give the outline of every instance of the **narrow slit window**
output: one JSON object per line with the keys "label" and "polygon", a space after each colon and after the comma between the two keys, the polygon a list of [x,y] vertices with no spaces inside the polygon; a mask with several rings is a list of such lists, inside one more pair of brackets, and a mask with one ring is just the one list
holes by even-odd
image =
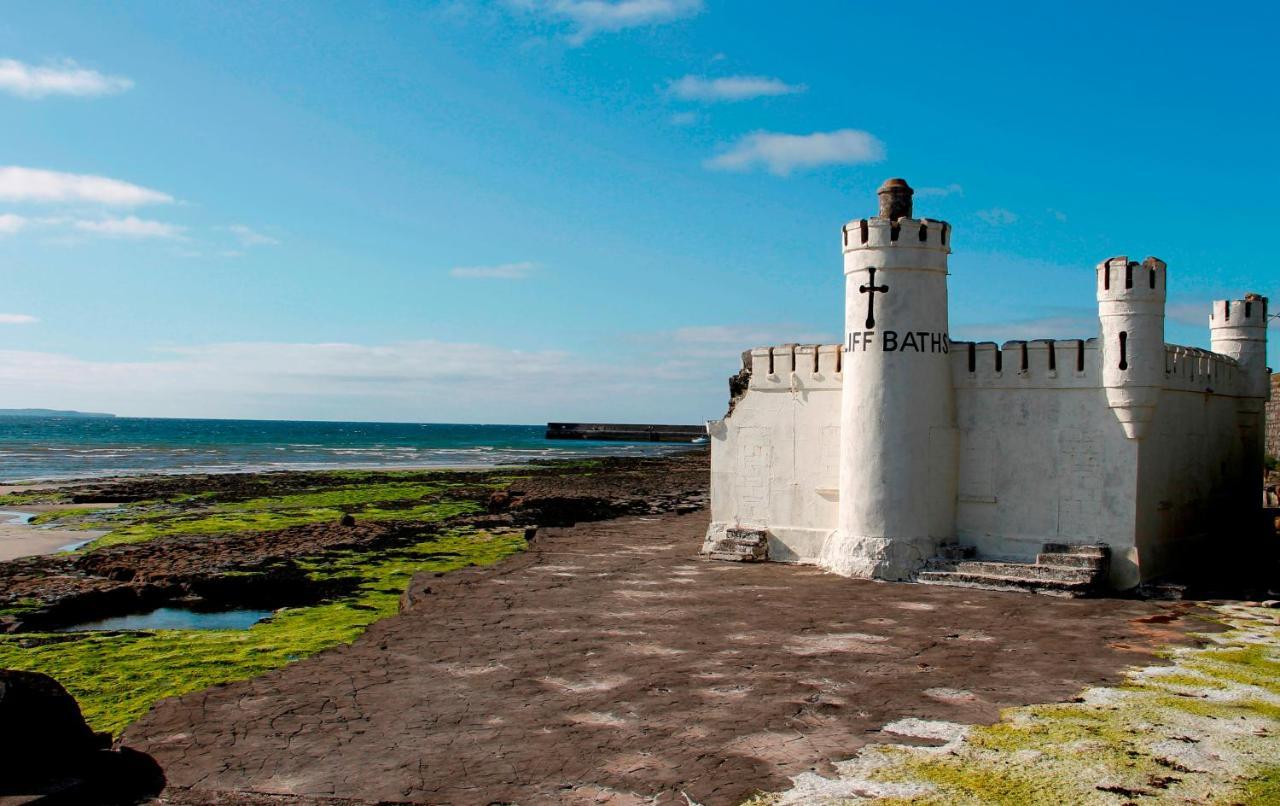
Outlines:
{"label": "narrow slit window", "polygon": [[927,225],[921,224],[918,237],[920,242],[926,242],[927,238],[928,230]]}
{"label": "narrow slit window", "polygon": [[769,357],[768,374],[771,375],[775,374],[775,363],[774,352],[773,348],[769,348]]}
{"label": "narrow slit window", "polygon": [[1111,285],[1110,280],[1111,273],[1110,272],[1110,264],[1104,264],[1104,290],[1110,290]]}
{"label": "narrow slit window", "polygon": [[995,367],[995,372],[1001,372],[1002,370],[1003,356],[1002,351],[998,345],[994,351]]}
{"label": "narrow slit window", "polygon": [[1133,288],[1133,269],[1136,264],[1131,262],[1126,265],[1125,276],[1125,288],[1129,289]]}
{"label": "narrow slit window", "polygon": [[1077,342],[1076,368],[1078,372],[1084,372],[1085,368],[1085,358],[1084,343],[1082,340]]}
{"label": "narrow slit window", "polygon": [[1120,354],[1118,368],[1124,372],[1128,369],[1127,350],[1127,343],[1128,335],[1126,330],[1119,333],[1119,342]]}
{"label": "narrow slit window", "polygon": [[1025,342],[1021,344],[1020,363],[1020,371],[1024,372],[1028,372],[1029,366],[1028,346]]}
{"label": "narrow slit window", "polygon": [[1156,287],[1157,280],[1156,275],[1156,271],[1154,268],[1149,271],[1149,284],[1150,288],[1154,290]]}
{"label": "narrow slit window", "polygon": [[1048,367],[1050,371],[1056,371],[1056,349],[1054,341],[1048,341]]}
{"label": "narrow slit window", "polygon": [[860,236],[862,244],[867,244],[869,237],[869,229],[867,219],[862,219],[860,222]]}
{"label": "narrow slit window", "polygon": [[973,374],[976,370],[976,343],[970,342],[968,346],[968,371]]}

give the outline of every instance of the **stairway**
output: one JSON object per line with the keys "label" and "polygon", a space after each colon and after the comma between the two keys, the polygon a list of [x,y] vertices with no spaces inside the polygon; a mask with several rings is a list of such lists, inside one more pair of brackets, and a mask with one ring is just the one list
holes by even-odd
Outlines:
{"label": "stairway", "polygon": [[745,562],[760,562],[768,559],[768,551],[767,532],[763,530],[739,528],[728,528],[723,537],[704,546],[703,553],[711,559]]}
{"label": "stairway", "polygon": [[1110,550],[1108,546],[1097,544],[1066,544],[1053,543],[1044,545],[1035,563],[975,560],[975,548],[956,544],[945,544],[939,548],[939,555],[928,561],[915,580],[921,583],[992,590],[1028,592],[1070,598],[1091,595],[1105,590],[1109,567]]}

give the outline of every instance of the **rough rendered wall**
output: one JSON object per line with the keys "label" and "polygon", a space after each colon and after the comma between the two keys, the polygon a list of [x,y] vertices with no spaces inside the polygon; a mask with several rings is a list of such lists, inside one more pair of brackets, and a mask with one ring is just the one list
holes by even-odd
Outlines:
{"label": "rough rendered wall", "polygon": [[1133,543],[1137,462],[1136,442],[1126,439],[1123,428],[1108,407],[1105,391],[1099,386],[1096,342],[1054,342],[1054,369],[1049,369],[1049,342],[1033,342],[1025,345],[1013,341],[1000,350],[993,343],[975,345],[971,359],[968,343],[955,343],[952,354],[960,445],[956,535],[960,543],[977,547],[980,556],[1032,562],[1044,543],[1108,543],[1113,551],[1112,584],[1124,588],[1137,583],[1137,566]]}
{"label": "rough rendered wall", "polygon": [[1266,455],[1273,457],[1280,458],[1280,373],[1271,376],[1271,398],[1266,407]]}
{"label": "rough rendered wall", "polygon": [[839,453],[840,376],[835,371],[835,346],[823,346],[817,372],[812,348],[800,347],[794,357],[789,347],[753,351],[754,366],[748,388],[726,419],[708,424],[712,455],[711,488],[712,523],[708,534],[711,539],[728,527],[745,526],[768,529],[770,559],[793,562],[815,562],[837,521]]}
{"label": "rough rendered wall", "polygon": [[1232,518],[1257,507],[1261,482],[1255,458],[1250,462],[1241,433],[1237,398],[1224,395],[1208,395],[1188,390],[1164,389],[1148,437],[1142,441],[1140,460],[1137,537],[1143,581],[1185,568],[1187,562],[1217,554],[1233,554],[1228,542],[1241,534]]}

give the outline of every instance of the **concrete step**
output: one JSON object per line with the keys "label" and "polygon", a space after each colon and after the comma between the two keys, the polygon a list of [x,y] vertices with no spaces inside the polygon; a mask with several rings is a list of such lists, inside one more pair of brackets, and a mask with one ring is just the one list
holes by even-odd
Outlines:
{"label": "concrete step", "polygon": [[726,530],[725,536],[715,541],[703,551],[710,559],[744,562],[763,561],[767,559],[768,545],[767,533],[761,530],[733,528]]}
{"label": "concrete step", "polygon": [[1089,569],[1022,563],[982,561],[967,561],[956,564],[955,573],[1004,577],[1015,577],[1041,581],[1046,580],[1088,584],[1094,581],[1096,573]]}
{"label": "concrete step", "polygon": [[1077,544],[1047,543],[1042,546],[1042,554],[1060,554],[1079,555],[1109,558],[1110,554],[1110,547],[1104,544]]}
{"label": "concrete step", "polygon": [[1001,591],[1026,592],[1069,598],[1085,596],[1093,592],[1095,586],[1090,582],[1076,582],[1020,576],[952,571],[922,571],[917,576],[918,583]]}
{"label": "concrete step", "polygon": [[1108,562],[1107,557],[1095,556],[1084,554],[1058,553],[1042,553],[1037,556],[1037,565],[1084,569],[1100,572],[1106,569]]}

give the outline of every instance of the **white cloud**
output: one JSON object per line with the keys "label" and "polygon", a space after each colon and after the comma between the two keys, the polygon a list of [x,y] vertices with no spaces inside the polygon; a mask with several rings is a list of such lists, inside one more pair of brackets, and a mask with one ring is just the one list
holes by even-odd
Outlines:
{"label": "white cloud", "polygon": [[618,416],[646,422],[674,417],[692,422],[721,408],[721,382],[705,384],[710,401],[700,405],[673,398],[669,383],[653,364],[620,373],[616,363],[558,351],[521,351],[498,345],[424,340],[376,345],[341,343],[225,343],[165,349],[151,361],[92,361],[59,354],[0,349],[0,389],[4,390],[4,405],[86,408],[152,416],[208,416],[435,422],[545,422],[556,419],[597,419]]}
{"label": "white cloud", "polygon": [[703,0],[512,0],[516,5],[571,22],[576,28],[568,38],[571,44],[582,44],[596,34],[658,24],[696,15],[704,9]]}
{"label": "white cloud", "polygon": [[455,277],[473,279],[507,279],[518,280],[527,279],[537,267],[537,263],[525,261],[512,263],[482,266],[455,267],[450,270],[450,274]]}
{"label": "white cloud", "polygon": [[672,114],[670,118],[671,124],[677,126],[687,126],[695,124],[699,122],[701,118],[697,112],[689,111]]}
{"label": "white cloud", "polygon": [[89,203],[113,206],[133,206],[174,202],[173,197],[165,193],[107,177],[85,174],[75,174],[14,166],[2,166],[0,170],[0,201],[16,202],[63,203]]}
{"label": "white cloud", "polygon": [[22,98],[37,99],[52,95],[63,95],[85,97],[113,94],[129,90],[135,82],[125,77],[105,75],[96,71],[82,67],[69,60],[53,65],[37,67],[12,59],[0,59],[0,90]]}
{"label": "white cloud", "polygon": [[728,101],[739,101],[769,96],[777,96],[805,92],[806,86],[788,84],[780,79],[760,76],[734,76],[714,78],[687,75],[671,83],[670,92],[681,100],[713,102]]}
{"label": "white cloud", "polygon": [[945,186],[931,187],[922,187],[915,190],[914,195],[916,198],[945,197],[953,195],[963,195],[963,189],[961,185],[952,183]]}
{"label": "white cloud", "polygon": [[163,222],[130,216],[123,218],[111,218],[92,220],[84,219],[75,221],[73,226],[78,230],[108,237],[143,239],[155,238],[170,239],[182,237],[185,228]]}
{"label": "white cloud", "polygon": [[0,236],[14,234],[25,228],[29,224],[29,220],[22,216],[7,213],[5,214],[0,214]]}
{"label": "white cloud", "polygon": [[256,246],[278,245],[281,241],[270,236],[260,233],[245,225],[236,224],[228,226],[227,230],[233,234],[243,247]]}
{"label": "white cloud", "polygon": [[1018,215],[1004,208],[995,207],[990,209],[977,211],[976,215],[989,225],[996,226],[1008,225],[1014,223],[1020,219]]}
{"label": "white cloud", "polygon": [[0,324],[6,324],[10,325],[21,324],[31,324],[36,323],[40,320],[35,316],[24,314],[0,313]]}
{"label": "white cloud", "polygon": [[885,158],[884,144],[868,132],[851,129],[800,135],[765,132],[756,132],[745,136],[723,153],[707,161],[706,167],[719,170],[744,171],[762,165],[775,175],[786,176],[796,169],[838,164],[854,164],[879,162]]}

